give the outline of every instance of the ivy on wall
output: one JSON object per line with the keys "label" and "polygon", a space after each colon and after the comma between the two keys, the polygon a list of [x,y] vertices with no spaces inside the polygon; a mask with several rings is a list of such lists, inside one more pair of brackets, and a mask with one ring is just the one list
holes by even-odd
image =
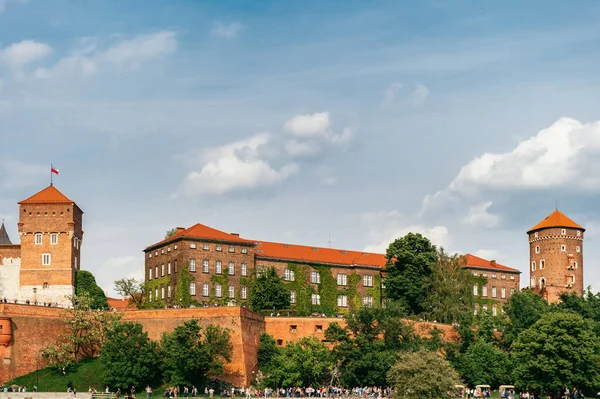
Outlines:
{"label": "ivy on wall", "polygon": [[373,287],[365,289],[366,295],[371,295],[373,298],[373,308],[377,308],[381,307],[382,301],[382,286],[381,288],[382,280],[380,274],[373,274]]}
{"label": "ivy on wall", "polygon": [[[167,286],[171,281],[169,277],[163,277],[144,282],[145,283],[146,303],[145,301],[144,307],[148,309],[157,309],[164,308],[166,304],[164,300],[161,297],[161,288]],[[157,289],[159,294],[156,295]]]}
{"label": "ivy on wall", "polygon": [[[227,267],[222,269],[222,275],[214,275],[209,278],[212,284],[212,288],[209,296],[210,303],[217,304],[222,306],[226,304],[232,299],[228,297],[229,275],[229,268]],[[221,285],[221,297],[216,297],[214,293],[215,291],[215,286],[217,283]]]}
{"label": "ivy on wall", "polygon": [[187,263],[179,270],[178,275],[177,282],[174,299],[174,303],[183,307],[189,307],[193,303],[197,303],[197,301],[192,299],[189,288],[191,282],[195,281],[195,277],[189,271],[189,267]]}

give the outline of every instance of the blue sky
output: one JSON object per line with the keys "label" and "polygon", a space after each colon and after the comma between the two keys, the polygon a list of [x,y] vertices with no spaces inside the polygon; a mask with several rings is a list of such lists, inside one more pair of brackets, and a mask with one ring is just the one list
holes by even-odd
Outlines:
{"label": "blue sky", "polygon": [[559,208],[588,229],[585,247],[585,284],[600,287],[598,217],[600,133],[600,78],[596,70],[600,57],[600,1],[582,1],[575,7],[563,1],[378,1],[213,1],[81,1],[0,0],[0,212],[12,237],[16,239],[17,202],[46,186],[51,161],[62,170],[54,184],[83,208],[85,233],[82,266],[94,273],[105,290],[112,294],[112,281],[124,276],[141,276],[144,247],[161,239],[167,229],[199,222],[249,238],[326,246],[353,249],[383,250],[392,239],[409,231],[420,231],[451,252],[471,252],[523,270],[522,285],[528,285],[527,230],[553,210],[557,200]]}

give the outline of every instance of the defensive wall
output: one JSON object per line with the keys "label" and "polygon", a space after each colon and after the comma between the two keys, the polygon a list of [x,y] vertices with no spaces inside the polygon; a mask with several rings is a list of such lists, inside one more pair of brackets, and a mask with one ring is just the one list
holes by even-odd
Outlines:
{"label": "defensive wall", "polygon": [[[341,318],[303,317],[264,317],[244,307],[211,307],[209,308],[145,310],[133,310],[124,312],[123,320],[141,323],[152,340],[159,340],[164,332],[170,331],[187,320],[196,319],[202,327],[212,324],[229,329],[233,348],[231,362],[225,366],[225,373],[221,378],[237,386],[247,386],[251,384],[258,369],[257,352],[261,333],[265,331],[274,336],[278,345],[282,346],[306,336],[314,336],[324,341],[324,331],[335,322],[345,327],[345,320]],[[44,365],[38,353],[46,346],[56,341],[59,334],[66,332],[61,317],[62,309],[37,306],[6,303],[0,303],[0,384],[29,373]],[[444,332],[444,339],[457,339],[452,326],[434,323],[406,321],[413,324],[416,334],[427,335],[434,326]],[[16,393],[10,393],[16,397]]]}

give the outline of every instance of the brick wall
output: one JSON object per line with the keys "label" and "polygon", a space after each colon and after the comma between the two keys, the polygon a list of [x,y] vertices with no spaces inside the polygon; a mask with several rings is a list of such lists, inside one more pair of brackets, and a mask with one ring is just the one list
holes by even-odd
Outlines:
{"label": "brick wall", "polygon": [[18,244],[11,245],[0,245],[0,266],[4,264],[6,257],[6,262],[10,262],[11,259],[15,260],[21,257],[21,246]]}

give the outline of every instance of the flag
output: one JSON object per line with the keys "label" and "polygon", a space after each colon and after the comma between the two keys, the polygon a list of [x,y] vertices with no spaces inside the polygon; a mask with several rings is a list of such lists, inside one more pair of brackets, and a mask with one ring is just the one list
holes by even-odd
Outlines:
{"label": "flag", "polygon": [[57,175],[59,174],[59,170],[57,168],[53,167],[51,167],[51,173],[57,174]]}

